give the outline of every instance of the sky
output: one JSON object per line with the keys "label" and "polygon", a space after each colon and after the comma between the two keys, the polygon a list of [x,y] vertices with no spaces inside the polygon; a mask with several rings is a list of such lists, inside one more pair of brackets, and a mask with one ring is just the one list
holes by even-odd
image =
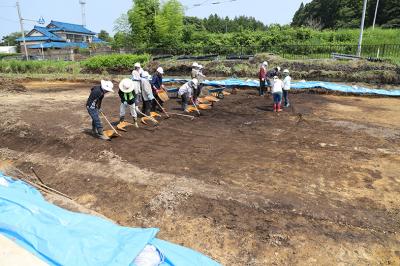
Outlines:
{"label": "sky", "polygon": [[[181,2],[186,8],[186,15],[190,16],[205,17],[215,13],[221,16],[226,16],[233,17],[241,15],[252,16],[261,21],[267,24],[277,23],[282,24],[286,24],[290,23],[294,14],[302,2],[307,3],[312,0],[212,0],[181,0]],[[48,24],[51,20],[80,24],[82,23],[79,0],[20,0],[21,11],[23,19],[33,20],[37,21],[42,16]],[[113,23],[120,15],[132,7],[132,0],[86,0],[86,20],[87,28],[93,31],[98,32],[103,29],[111,33],[113,30]],[[0,38],[12,32],[20,31],[20,27],[18,21],[17,11],[15,7],[15,0],[0,0]],[[25,21],[24,24],[25,30],[31,30],[36,23],[29,21]],[[200,4],[205,3],[198,7],[194,7],[195,4]],[[217,5],[213,5],[212,2],[221,2]]]}

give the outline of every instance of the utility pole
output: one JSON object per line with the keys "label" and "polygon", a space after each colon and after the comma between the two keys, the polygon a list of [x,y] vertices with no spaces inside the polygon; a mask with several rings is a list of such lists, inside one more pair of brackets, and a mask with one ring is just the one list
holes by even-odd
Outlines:
{"label": "utility pole", "polygon": [[359,39],[357,52],[357,56],[360,57],[361,55],[362,45],[363,35],[365,20],[367,4],[367,0],[364,0],[363,7],[362,17],[361,22],[361,26]]}
{"label": "utility pole", "polygon": [[16,5],[18,13],[20,25],[22,37],[23,39],[24,50],[27,62],[29,59],[27,47],[25,39],[25,34],[23,24],[23,17],[22,19],[20,8],[19,1],[17,0],[16,3]]}
{"label": "utility pole", "polygon": [[80,0],[79,2],[81,6],[82,20],[82,24],[85,28],[86,24],[86,14],[85,9],[86,1],[84,0]]}
{"label": "utility pole", "polygon": [[373,30],[375,27],[377,15],[379,5],[379,1],[381,0],[377,0],[375,12],[374,16],[373,25]]}

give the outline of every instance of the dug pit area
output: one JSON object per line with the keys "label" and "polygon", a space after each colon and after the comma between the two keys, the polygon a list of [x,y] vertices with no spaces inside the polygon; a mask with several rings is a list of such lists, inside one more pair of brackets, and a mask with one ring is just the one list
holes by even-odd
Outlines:
{"label": "dug pit area", "polygon": [[[129,128],[127,132],[109,142],[99,140],[90,135],[90,120],[84,105],[93,83],[37,82],[24,82],[25,90],[18,87],[0,91],[0,158],[27,172],[33,167],[46,184],[70,196],[78,203],[124,226],[139,227],[157,227],[161,229],[159,237],[197,250],[226,265],[312,265],[331,265],[344,264],[357,265],[400,264],[400,196],[400,99],[325,95],[300,93],[291,95],[292,106],[277,114],[272,113],[270,97],[258,97],[254,90],[240,90],[237,94],[228,96],[194,120],[176,116],[162,120],[159,127],[140,125],[139,129]],[[119,100],[118,95],[106,95],[102,108],[112,121],[118,121]],[[171,112],[180,106],[174,98],[164,106]]]}

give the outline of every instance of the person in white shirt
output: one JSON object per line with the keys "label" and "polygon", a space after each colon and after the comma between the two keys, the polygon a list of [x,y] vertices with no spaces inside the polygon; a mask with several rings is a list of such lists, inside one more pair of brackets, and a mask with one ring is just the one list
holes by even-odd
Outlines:
{"label": "person in white shirt", "polygon": [[192,101],[193,103],[193,93],[195,89],[197,89],[199,83],[197,79],[195,78],[181,86],[178,92],[178,94],[181,98],[182,102],[182,110],[186,112],[188,112],[188,109],[187,109],[189,101]]}
{"label": "person in white shirt", "polygon": [[283,81],[284,85],[283,91],[284,107],[289,107],[290,105],[288,95],[289,97],[289,93],[291,85],[291,78],[289,74],[290,74],[288,69],[285,69],[283,72],[283,74],[285,77]]}
{"label": "person in white shirt", "polygon": [[284,86],[284,83],[280,80],[278,76],[274,76],[273,81],[272,90],[271,90],[273,98],[274,103],[273,108],[274,108],[274,112],[280,112],[282,111],[281,106],[282,95]]}

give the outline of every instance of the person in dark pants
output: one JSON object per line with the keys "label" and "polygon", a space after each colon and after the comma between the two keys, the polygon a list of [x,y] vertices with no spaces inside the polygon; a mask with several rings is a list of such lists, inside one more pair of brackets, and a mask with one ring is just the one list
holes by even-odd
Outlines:
{"label": "person in dark pants", "polygon": [[266,86],[270,89],[268,90],[272,90],[274,79],[272,79],[276,76],[280,76],[280,72],[281,68],[279,66],[267,72],[266,79]]}
{"label": "person in dark pants", "polygon": [[265,87],[266,83],[267,73],[268,62],[264,61],[266,62],[263,62],[261,66],[260,65],[259,76],[260,83],[259,92],[259,96],[264,96],[265,94]]}
{"label": "person in dark pants", "polygon": [[182,102],[182,111],[187,112],[189,112],[188,107],[188,105],[191,99],[193,102],[193,93],[196,88],[197,90],[197,88],[199,84],[198,80],[195,78],[181,86],[178,92],[178,94],[181,98]]}
{"label": "person in dark pants", "polygon": [[105,140],[109,140],[109,137],[105,136],[103,132],[103,126],[100,119],[99,114],[101,111],[101,106],[104,95],[108,92],[113,92],[113,83],[110,81],[101,80],[101,85],[94,86],[91,90],[91,92],[88,98],[86,105],[87,110],[89,114],[92,119],[92,133],[101,139]]}
{"label": "person in dark pants", "polygon": [[155,98],[152,102],[152,106],[151,111],[156,112],[159,108],[157,102],[158,102],[162,107],[163,103],[159,97],[158,95],[158,91],[163,89],[162,80],[162,79],[164,72],[162,67],[158,67],[156,73],[153,75],[151,83],[152,87],[153,95]]}
{"label": "person in dark pants", "polygon": [[147,114],[145,115],[150,116],[150,111],[152,106],[152,102],[154,99],[154,97],[152,91],[152,87],[149,80],[150,76],[150,74],[146,71],[145,70],[142,74],[141,83],[141,93],[143,105],[142,106],[142,113]]}

